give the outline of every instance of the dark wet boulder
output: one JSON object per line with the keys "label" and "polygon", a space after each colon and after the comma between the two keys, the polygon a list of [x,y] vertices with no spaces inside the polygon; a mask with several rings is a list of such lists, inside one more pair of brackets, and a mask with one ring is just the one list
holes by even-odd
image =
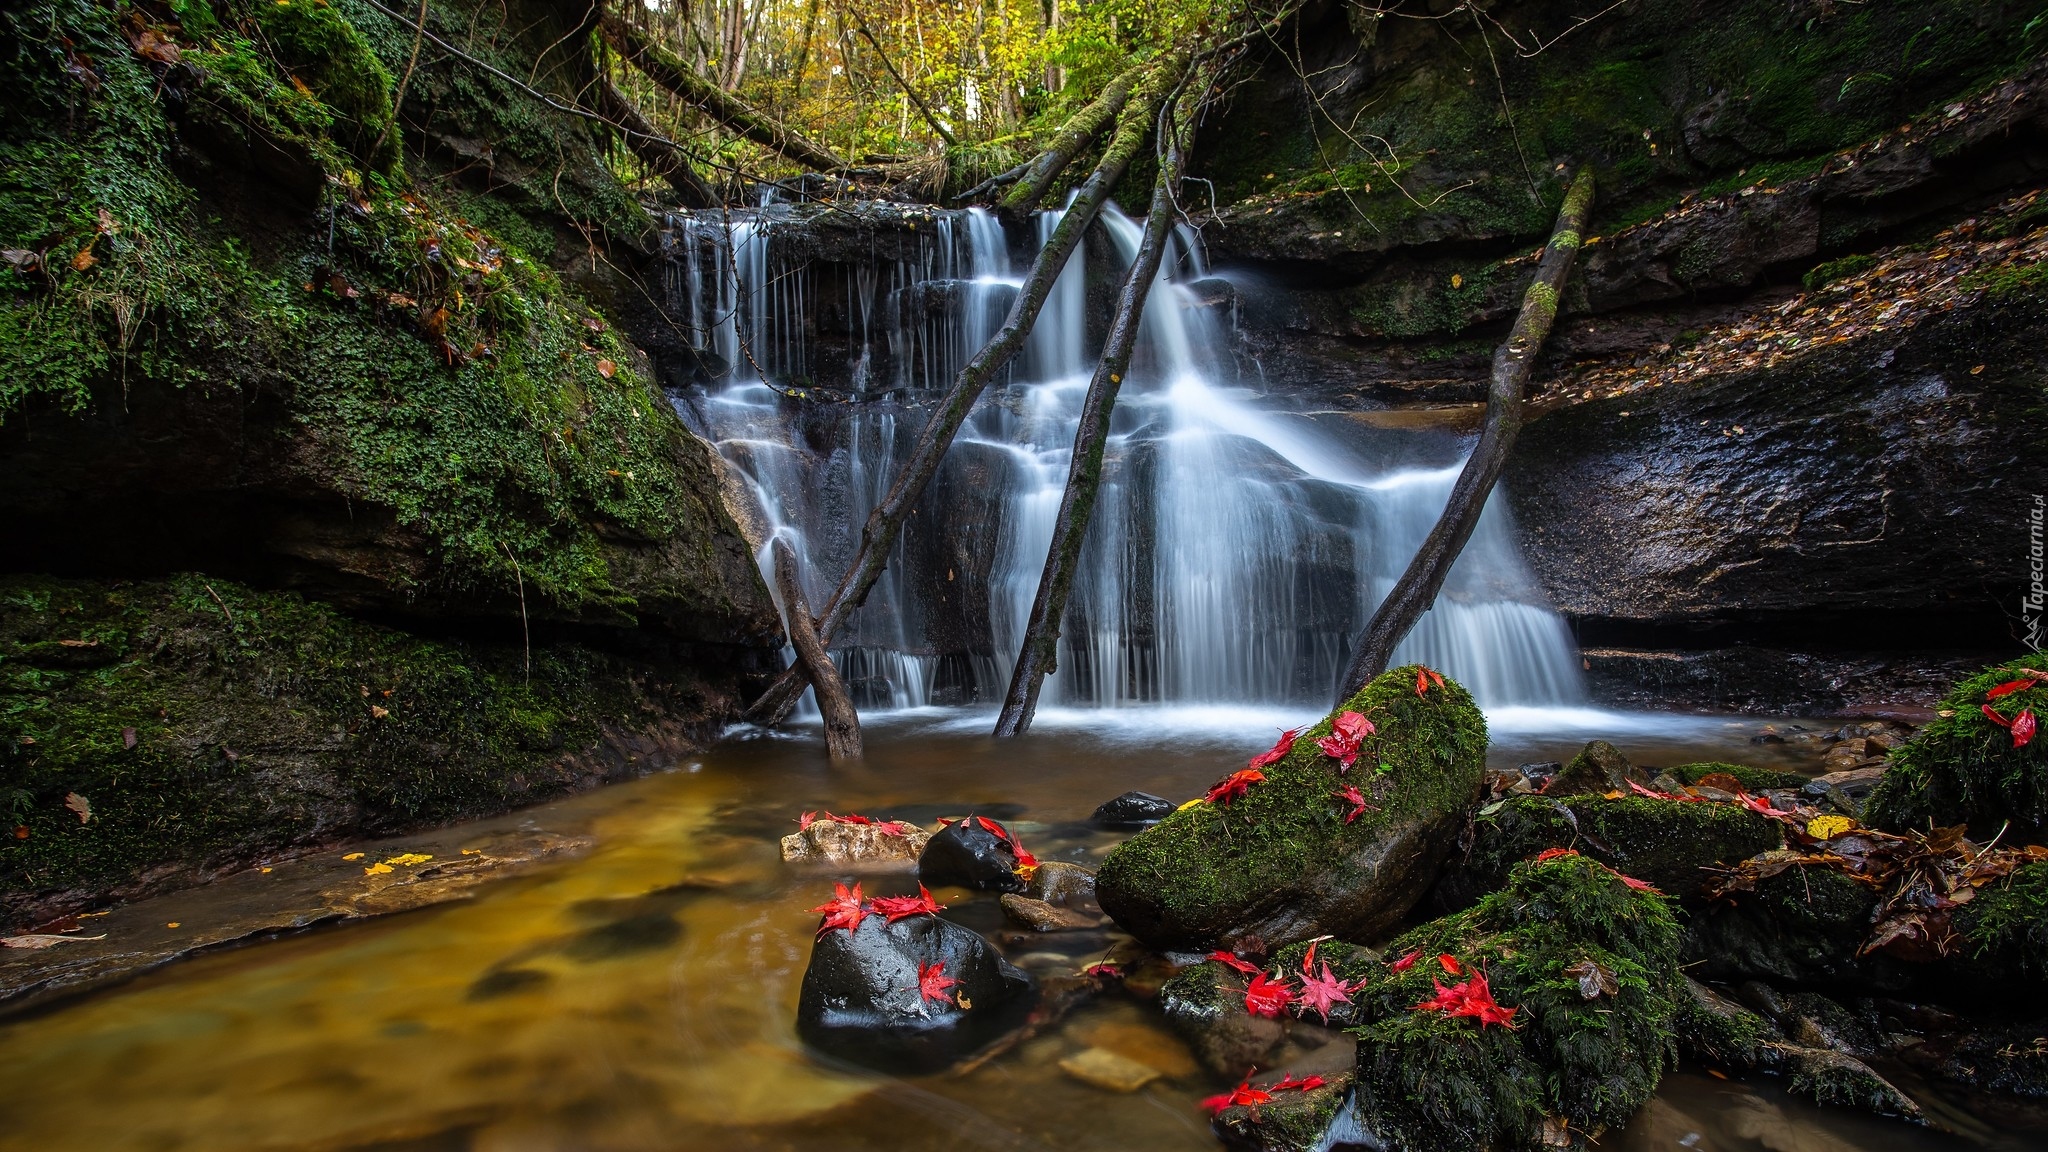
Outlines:
{"label": "dark wet boulder", "polygon": [[1884,953],[1861,954],[1883,894],[1833,867],[1792,867],[1757,882],[1754,891],[1737,892],[1693,913],[1686,922],[1683,948],[1689,972],[1699,978],[1733,984],[1759,979],[1784,986],[1826,988],[1836,992],[1898,993],[1915,985],[1920,967]]}
{"label": "dark wet boulder", "polygon": [[[808,1044],[851,1062],[887,1070],[919,1071],[945,1067],[1021,1024],[1034,998],[1032,978],[1003,959],[982,935],[930,914],[914,916],[889,924],[879,915],[866,915],[854,930],[830,929],[816,940],[802,986],[797,1019],[798,1033]],[[937,964],[939,980],[929,978]]]}
{"label": "dark wet boulder", "polygon": [[1176,806],[1168,800],[1140,791],[1129,791],[1099,806],[1092,815],[1091,820],[1099,826],[1111,828],[1140,827],[1156,823],[1172,814]]}
{"label": "dark wet boulder", "polygon": [[1683,980],[1682,995],[1676,997],[1675,1032],[1681,1055],[1689,1062],[1742,1071],[1777,1069],[1785,1037],[1772,1020],[1723,993],[1688,976]]}
{"label": "dark wet boulder", "polygon": [[973,815],[945,826],[926,843],[918,861],[919,880],[928,886],[951,885],[986,891],[1023,892],[1027,882],[1018,875],[1018,861],[1013,844],[1007,837],[989,828],[990,823],[1000,830],[1003,826]]}
{"label": "dark wet boulder", "polygon": [[[2018,741],[2020,717],[2029,713],[2036,724],[2048,711],[2048,654],[2031,653],[2013,661],[1990,667],[1957,683],[1942,702],[1936,718],[1890,753],[1889,768],[1868,801],[1867,818],[1873,826],[1893,830],[1967,824],[1975,840],[1986,841],[2010,823],[2004,834],[2008,843],[2038,842],[2048,831],[2048,737]],[[2016,684],[2026,686],[2006,690],[1994,701],[1990,692]]]}
{"label": "dark wet boulder", "polygon": [[[1156,948],[1203,949],[1254,936],[1275,947],[1324,934],[1367,940],[1394,927],[1424,894],[1482,787],[1486,724],[1465,689],[1447,680],[1417,692],[1419,669],[1411,665],[1381,674],[1333,714],[1305,732],[1285,755],[1260,770],[1263,780],[1239,773],[1216,798],[1181,809],[1109,853],[1097,878],[1097,900],[1122,928]],[[1347,711],[1367,718],[1375,729],[1360,740],[1353,768],[1340,775],[1340,762],[1317,746]],[[1358,801],[1347,799],[1346,788],[1356,788]]]}
{"label": "dark wet boulder", "polygon": [[1617,748],[1607,741],[1595,740],[1590,742],[1544,785],[1544,794],[1553,796],[1598,795],[1613,791],[1627,792],[1629,782],[1648,783],[1648,776],[1635,768]]}
{"label": "dark wet boulder", "polygon": [[1210,959],[1185,969],[1164,985],[1159,994],[1159,1005],[1171,1028],[1187,1042],[1201,1064],[1216,1077],[1231,1078],[1243,1076],[1281,1046],[1286,1037],[1287,1025],[1281,1018],[1253,1015],[1245,1008],[1246,976]]}
{"label": "dark wet boulder", "polygon": [[1464,858],[1445,870],[1433,897],[1441,911],[1458,911],[1501,885],[1512,865],[1550,848],[1574,848],[1628,875],[1647,882],[1695,907],[1705,904],[1700,889],[1711,874],[1703,870],[1717,864],[1733,864],[1782,845],[1777,823],[1735,804],[1684,802],[1633,796],[1611,799],[1601,796],[1545,797],[1513,797],[1483,809],[1473,822],[1471,846]]}
{"label": "dark wet boulder", "polygon": [[1678,930],[1670,898],[1632,888],[1607,868],[1581,855],[1516,865],[1503,888],[1467,911],[1426,924],[1398,937],[1355,998],[1359,1004],[1358,1097],[1361,1123],[1391,1152],[1427,1152],[1455,1148],[1579,1147],[1587,1134],[1622,1125],[1648,1100],[1675,1057],[1675,1026],[1684,989],[1678,963]]}

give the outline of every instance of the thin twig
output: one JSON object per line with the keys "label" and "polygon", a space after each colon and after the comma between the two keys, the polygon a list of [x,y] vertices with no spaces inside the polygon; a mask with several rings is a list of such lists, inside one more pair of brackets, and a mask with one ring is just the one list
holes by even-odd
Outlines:
{"label": "thin twig", "polygon": [[531,650],[529,625],[526,602],[523,589],[523,573],[517,560],[506,543],[501,540],[501,546],[514,567],[521,610],[522,628],[524,644],[524,680],[530,687]]}
{"label": "thin twig", "polygon": [[202,585],[223,613],[229,624],[233,623],[232,613],[219,595],[208,582],[202,581]]}

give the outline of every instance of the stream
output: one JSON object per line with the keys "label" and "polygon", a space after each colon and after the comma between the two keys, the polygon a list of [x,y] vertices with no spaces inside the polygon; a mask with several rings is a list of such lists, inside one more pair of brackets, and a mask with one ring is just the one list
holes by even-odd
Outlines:
{"label": "stream", "polygon": [[[1026,740],[994,743],[982,713],[927,708],[876,719],[860,769],[829,769],[813,732],[739,735],[679,769],[440,834],[445,844],[511,827],[589,838],[588,851],[482,886],[470,900],[203,954],[123,984],[0,1023],[0,1146],[37,1149],[549,1152],[675,1149],[1082,1149],[1209,1152],[1218,1147],[1197,1102],[1217,1088],[1146,1005],[1108,996],[973,1073],[894,1078],[835,1065],[804,1051],[792,1025],[816,917],[804,910],[830,896],[831,875],[782,864],[776,844],[806,809],[930,821],[971,811],[1002,816],[1041,857],[1093,863],[1120,838],[1084,823],[1096,804],[1129,787],[1186,798],[1312,709],[1151,709],[1115,714],[1054,708]],[[1945,1117],[1965,1138],[1793,1101],[1767,1078],[1740,1084],[1679,1070],[1640,1116],[1601,1148],[1795,1152],[2048,1148],[2044,1134],[2000,1133],[1960,1111]],[[1597,734],[1649,765],[1715,758],[1810,770],[1813,753],[1748,742],[1760,719],[1505,711],[1493,716],[1495,766],[1565,756]],[[1099,958],[1112,940],[1106,931],[1064,933],[1013,942],[991,896],[942,889],[948,917],[1003,940],[1011,960],[1043,974]],[[1110,1048],[1168,1073],[1134,1095],[1113,1095],[1064,1075],[1058,1061],[1083,1047]],[[262,877],[249,874],[147,903],[191,930],[260,895]],[[316,861],[339,878],[359,871],[339,847]],[[907,875],[870,879],[870,893],[915,888]]]}

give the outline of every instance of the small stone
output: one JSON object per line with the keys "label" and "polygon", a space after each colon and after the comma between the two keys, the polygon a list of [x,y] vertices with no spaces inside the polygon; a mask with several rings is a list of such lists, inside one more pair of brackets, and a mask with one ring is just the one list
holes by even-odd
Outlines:
{"label": "small stone", "polygon": [[1028,883],[1025,895],[1054,905],[1068,906],[1078,900],[1092,899],[1094,894],[1095,872],[1083,866],[1061,861],[1046,861],[1041,863],[1033,873]]}
{"label": "small stone", "polygon": [[1067,909],[1056,907],[1043,901],[1013,893],[1003,893],[999,902],[1005,914],[1013,921],[1037,932],[1051,932],[1097,928],[1098,923],[1095,919]]}
{"label": "small stone", "polygon": [[1176,805],[1162,798],[1140,791],[1129,791],[1099,806],[1092,815],[1093,822],[1101,826],[1119,828],[1144,826],[1158,822],[1175,811]]}
{"label": "small stone", "polygon": [[1129,1094],[1138,1090],[1162,1075],[1161,1071],[1102,1048],[1089,1048],[1059,1061],[1059,1067],[1073,1078],[1106,1091]]}
{"label": "small stone", "polygon": [[883,831],[881,825],[850,824],[828,819],[816,819],[805,829],[781,838],[781,855],[785,862],[839,867],[858,866],[864,869],[898,871],[913,870],[930,836],[921,830],[897,828],[898,834]]}

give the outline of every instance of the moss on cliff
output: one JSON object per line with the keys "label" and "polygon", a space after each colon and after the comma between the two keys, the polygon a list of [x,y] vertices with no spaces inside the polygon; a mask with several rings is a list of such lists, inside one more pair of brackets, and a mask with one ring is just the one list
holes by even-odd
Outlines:
{"label": "moss on cliff", "polygon": [[[261,593],[226,581],[188,574],[162,582],[114,583],[0,576],[0,804],[13,835],[0,837],[0,909],[12,913],[36,904],[78,906],[105,893],[128,893],[288,847],[489,813],[558,792],[603,769],[586,756],[606,729],[638,729],[653,719],[703,713],[700,685],[649,678],[615,659],[566,644],[535,649],[529,674],[520,648],[434,641],[355,621],[290,594]],[[85,823],[64,801],[75,794],[91,805]]]}
{"label": "moss on cliff", "polygon": [[[205,38],[77,0],[51,0],[6,15],[19,54],[0,91],[9,113],[0,141],[0,247],[38,255],[0,267],[0,421],[36,406],[76,412],[136,388],[223,387],[287,398],[304,480],[351,502],[383,507],[431,543],[436,563],[418,592],[524,598],[589,619],[633,620],[634,596],[607,559],[611,540],[676,541],[676,599],[711,605],[721,597],[713,537],[730,529],[715,501],[712,465],[609,322],[548,265],[553,251],[532,251],[465,217],[459,206],[492,209],[509,234],[552,248],[555,235],[505,203],[437,182],[407,183],[397,166],[388,74],[379,57],[410,47],[357,4],[223,5]],[[217,217],[188,174],[206,169],[194,146],[221,167],[252,163],[275,181],[248,213]],[[513,154],[566,153],[573,134],[548,140],[527,99],[475,90]],[[647,219],[614,182],[574,204],[598,223],[644,231]],[[193,41],[176,68],[137,54],[123,24]],[[455,107],[469,80],[435,71]],[[376,145],[375,163],[357,169],[355,156]]]}
{"label": "moss on cliff", "polygon": [[[1602,1128],[1624,1123],[1647,1099],[1675,1057],[1674,1032],[1681,978],[1677,968],[1678,929],[1667,898],[1633,890],[1611,872],[1583,856],[1515,866],[1504,887],[1468,911],[1421,926],[1392,942],[1389,957],[1420,954],[1405,972],[1386,964],[1359,994],[1359,1100],[1368,1128],[1398,1150],[1537,1146],[1546,1125],[1561,1119],[1574,1146]],[[1484,972],[1496,1002],[1515,1009],[1514,1027],[1481,1026],[1472,1019],[1416,1010],[1449,976],[1433,957],[1448,953],[1466,968]]]}
{"label": "moss on cliff", "polygon": [[1986,714],[1987,706],[2009,722],[2025,710],[2048,715],[2048,685],[2040,684],[1989,701],[1988,693],[2000,684],[2033,676],[2048,679],[2048,655],[2032,653],[1960,680],[1942,700],[1938,715],[1891,755],[1887,772],[1870,798],[1866,819],[1875,826],[1891,830],[1966,823],[1977,840],[1988,840],[2010,822],[2007,841],[2039,839],[2048,829],[2048,740],[2037,738],[2016,749],[2011,732]]}

